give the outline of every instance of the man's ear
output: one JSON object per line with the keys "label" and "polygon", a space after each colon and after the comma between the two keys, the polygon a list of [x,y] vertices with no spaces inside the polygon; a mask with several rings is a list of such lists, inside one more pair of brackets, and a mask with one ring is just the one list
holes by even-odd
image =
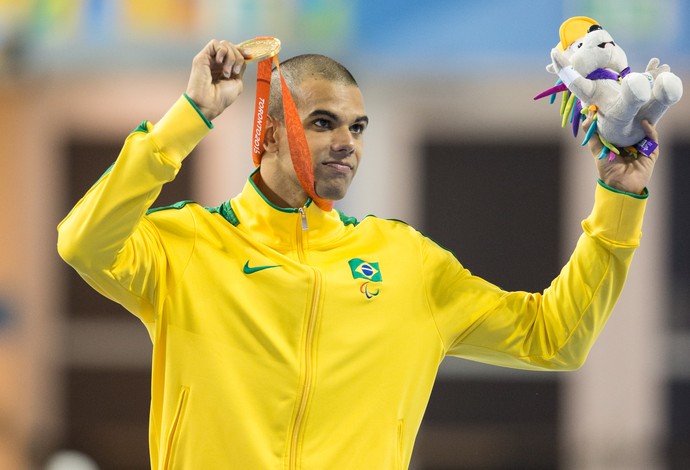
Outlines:
{"label": "man's ear", "polygon": [[265,152],[273,153],[278,151],[278,142],[276,136],[277,129],[280,122],[275,118],[269,115],[268,115],[266,119],[265,126],[265,132],[263,142]]}

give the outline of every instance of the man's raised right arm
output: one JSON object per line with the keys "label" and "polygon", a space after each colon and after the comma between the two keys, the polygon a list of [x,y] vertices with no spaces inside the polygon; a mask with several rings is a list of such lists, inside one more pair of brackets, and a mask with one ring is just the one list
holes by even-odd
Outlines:
{"label": "man's raised right arm", "polygon": [[210,121],[230,105],[242,93],[243,55],[231,43],[213,40],[195,57],[187,91],[155,126],[146,120],[128,137],[116,162],[86,194],[58,226],[58,250],[63,259],[73,266],[82,277],[101,293],[121,303],[131,311],[148,321],[159,292],[161,275],[164,271],[166,260],[155,229],[145,217],[147,211],[156,199],[164,184],[174,179],[184,159],[212,127]]}

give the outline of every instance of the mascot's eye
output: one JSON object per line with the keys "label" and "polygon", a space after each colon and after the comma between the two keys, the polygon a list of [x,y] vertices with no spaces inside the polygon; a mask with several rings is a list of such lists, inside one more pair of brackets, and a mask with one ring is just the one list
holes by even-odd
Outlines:
{"label": "mascot's eye", "polygon": [[588,33],[590,33],[594,31],[600,30],[604,29],[599,25],[595,25],[597,24],[593,25],[588,29]]}
{"label": "mascot's eye", "polygon": [[578,43],[577,46],[577,48],[581,48],[583,45],[583,43]]}

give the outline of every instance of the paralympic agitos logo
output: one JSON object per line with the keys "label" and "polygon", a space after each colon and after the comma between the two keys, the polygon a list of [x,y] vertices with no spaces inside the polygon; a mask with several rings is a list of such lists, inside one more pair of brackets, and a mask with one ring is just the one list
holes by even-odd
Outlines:
{"label": "paralympic agitos logo", "polygon": [[360,285],[360,292],[365,295],[368,300],[380,294],[380,286],[377,284],[382,282],[382,274],[378,262],[368,262],[358,258],[355,258],[348,261],[349,266],[353,277],[353,279],[362,279],[366,280]]}

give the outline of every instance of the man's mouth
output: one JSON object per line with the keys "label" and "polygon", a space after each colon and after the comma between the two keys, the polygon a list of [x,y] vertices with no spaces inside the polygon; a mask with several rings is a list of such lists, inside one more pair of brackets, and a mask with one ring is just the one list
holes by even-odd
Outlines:
{"label": "man's mouth", "polygon": [[325,162],[324,165],[328,166],[333,169],[339,172],[343,173],[347,173],[351,171],[352,171],[352,166],[344,162],[334,161],[328,161],[330,162]]}

